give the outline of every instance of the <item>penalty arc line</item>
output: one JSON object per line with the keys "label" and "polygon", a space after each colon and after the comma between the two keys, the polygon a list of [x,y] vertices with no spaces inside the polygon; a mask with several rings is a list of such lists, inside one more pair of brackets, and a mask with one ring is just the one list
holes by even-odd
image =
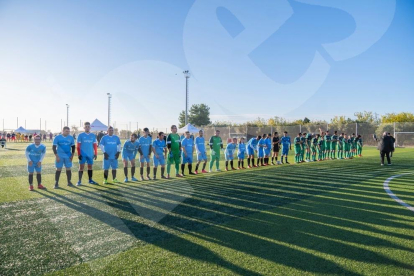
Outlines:
{"label": "penalty arc line", "polygon": [[405,207],[414,212],[414,207],[406,203],[395,195],[391,190],[389,187],[389,185],[390,181],[396,178],[407,175],[412,174],[414,173],[403,173],[405,174],[401,174],[390,177],[386,180],[383,184],[384,189],[389,196],[401,205]]}

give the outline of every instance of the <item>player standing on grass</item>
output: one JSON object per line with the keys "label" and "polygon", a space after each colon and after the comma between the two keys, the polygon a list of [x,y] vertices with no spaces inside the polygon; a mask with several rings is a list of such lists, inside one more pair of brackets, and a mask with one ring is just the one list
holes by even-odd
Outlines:
{"label": "player standing on grass", "polygon": [[238,147],[238,155],[237,153],[238,159],[238,169],[245,169],[244,165],[244,161],[246,153],[247,147],[246,149],[245,139],[242,137],[239,142]]}
{"label": "player standing on grass", "polygon": [[236,170],[234,167],[234,153],[236,149],[237,144],[237,140],[238,139],[234,138],[227,144],[225,151],[225,170],[228,171],[228,164],[230,163],[231,168],[232,170]]}
{"label": "player standing on grass", "polygon": [[286,131],[285,130],[283,135],[285,135],[281,138],[282,152],[281,162],[283,165],[283,157],[285,157],[285,162],[286,164],[290,164],[288,161],[288,157],[289,151],[291,148],[291,139],[288,135],[288,132]]}
{"label": "player standing on grass", "polygon": [[[278,157],[280,149],[280,138],[278,134],[278,132],[274,132],[274,135],[272,139],[273,150],[272,155],[271,163],[272,165],[279,164]],[[275,161],[276,163],[273,162]]]}
{"label": "player standing on grass", "polygon": [[325,145],[325,154],[324,159],[329,160],[327,159],[331,159],[330,157],[332,145],[332,137],[329,132],[329,130],[327,130],[325,136],[324,135]]}
{"label": "player standing on grass", "polygon": [[182,176],[179,172],[180,161],[181,157],[181,146],[180,137],[177,133],[177,129],[176,125],[172,125],[171,128],[172,133],[169,134],[167,138],[168,157],[167,164],[167,177],[169,180],[170,176],[171,165],[174,164],[175,166],[176,173],[176,177],[182,177]]}
{"label": "player standing on grass", "polygon": [[338,138],[338,132],[336,131],[334,131],[334,134],[332,136],[331,153],[330,155],[331,159],[336,159],[336,153]]}
{"label": "player standing on grass", "polygon": [[300,156],[302,151],[302,147],[301,140],[302,134],[300,133],[298,133],[297,137],[295,137],[294,141],[295,157],[295,163],[300,163]]}
{"label": "player standing on grass", "polygon": [[362,157],[363,142],[361,134],[360,136],[359,134],[356,140],[357,146],[357,155],[360,157]]}
{"label": "player standing on grass", "polygon": [[357,148],[356,142],[356,138],[355,133],[353,133],[351,139],[351,155],[352,157],[356,156],[356,146]]}
{"label": "player standing on grass", "polygon": [[193,175],[196,174],[192,172],[193,155],[194,149],[194,142],[189,131],[185,131],[185,138],[181,140],[182,152],[182,160],[181,169],[183,177],[184,175],[185,164],[188,164],[188,167],[189,175]]}
{"label": "player standing on grass", "polygon": [[315,162],[316,160],[316,155],[318,150],[318,146],[319,134],[318,134],[312,138],[311,141],[311,147],[312,161]]}
{"label": "player standing on grass", "polygon": [[312,136],[314,136],[310,133],[307,133],[305,139],[306,137],[306,142],[305,140],[306,146],[306,155],[305,159],[307,162],[311,162],[311,144]]}
{"label": "player standing on grass", "polygon": [[266,141],[265,139],[266,145],[264,150],[265,154],[265,161],[264,159],[265,166],[268,166],[269,164],[269,160],[271,155],[272,149],[272,139],[271,134],[270,132],[267,136]]}
{"label": "player standing on grass", "polygon": [[319,138],[318,141],[318,161],[323,161],[325,158],[325,143],[323,134],[324,133],[320,134],[318,138]]}
{"label": "player standing on grass", "polygon": [[138,139],[139,146],[138,150],[140,154],[140,175],[141,181],[145,181],[143,176],[144,172],[144,163],[146,163],[146,166],[147,180],[151,180],[150,175],[150,160],[152,149],[151,151],[152,143],[152,138],[149,134],[149,130],[148,128],[143,128],[144,133],[145,134]]}
{"label": "player standing on grass", "polygon": [[223,145],[221,137],[219,136],[221,131],[217,130],[215,131],[215,135],[211,137],[209,143],[211,151],[210,150],[211,161],[210,159],[209,169],[211,173],[214,162],[216,162],[216,171],[219,172],[221,171],[219,167],[220,155],[220,151],[223,150]]}
{"label": "player standing on grass", "polygon": [[263,160],[265,155],[264,150],[264,149],[266,146],[266,134],[263,134],[262,138],[258,141],[257,147],[258,157],[257,162],[257,166],[259,166],[259,163],[262,167],[264,165]]}
{"label": "player standing on grass", "polygon": [[75,143],[73,138],[70,134],[70,128],[66,126],[63,129],[61,134],[55,137],[52,148],[56,158],[55,164],[56,168],[55,179],[55,183],[54,187],[55,189],[59,187],[58,183],[63,165],[64,165],[66,169],[67,180],[69,188],[74,186],[71,182],[71,178],[72,174],[71,170],[73,157],[75,152]]}
{"label": "player standing on grass", "polygon": [[84,132],[79,135],[77,142],[77,150],[79,162],[79,173],[78,171],[79,180],[77,186],[83,185],[81,184],[85,163],[87,163],[88,175],[89,180],[89,184],[98,184],[92,180],[93,170],[92,172],[93,161],[97,159],[97,140],[95,134],[91,133],[90,130],[91,127],[89,122],[84,122]]}
{"label": "player standing on grass", "polygon": [[199,132],[199,136],[195,138],[195,146],[197,157],[197,162],[195,170],[195,174],[198,174],[198,171],[199,165],[202,161],[203,162],[202,173],[207,173],[207,171],[205,170],[207,162],[207,156],[205,144],[205,139],[203,136],[203,132],[201,129]]}
{"label": "player standing on grass", "polygon": [[343,159],[343,145],[344,133],[340,133],[342,134],[338,137],[337,148],[338,152],[337,153],[337,158],[339,159]]}
{"label": "player standing on grass", "polygon": [[121,150],[121,142],[118,136],[114,135],[114,129],[110,126],[108,129],[108,134],[102,137],[99,145],[104,155],[103,165],[104,173],[104,179],[103,184],[108,184],[108,178],[109,168],[113,169],[112,170],[113,183],[119,183],[116,177],[118,165],[118,160]]}
{"label": "player standing on grass", "polygon": [[306,153],[308,149],[307,142],[307,133],[303,133],[301,137],[300,138],[302,148],[301,150],[300,159],[300,163],[302,163],[306,161],[305,158],[305,151]]}
{"label": "player standing on grass", "polygon": [[[249,140],[247,144],[247,153],[248,157],[247,158],[247,162],[248,168],[256,167],[254,160],[255,156],[254,155],[255,151],[257,151],[257,146],[258,142],[261,138],[261,136],[260,135],[255,138],[254,137]],[[251,166],[250,164],[251,161]]]}
{"label": "player standing on grass", "polygon": [[29,190],[33,192],[33,176],[35,170],[36,172],[36,176],[38,187],[38,189],[42,189],[46,188],[41,184],[41,172],[42,166],[41,166],[46,153],[46,148],[42,143],[41,145],[41,140],[40,136],[35,136],[34,139],[34,143],[30,145],[26,148],[25,154],[28,162],[28,166],[27,167],[29,175],[28,177],[29,181]]}
{"label": "player standing on grass", "polygon": [[164,134],[163,132],[159,132],[158,134],[158,138],[153,141],[152,147],[154,154],[153,163],[154,161],[153,175],[153,179],[156,180],[157,169],[159,164],[161,167],[161,177],[162,179],[166,179],[165,174],[164,176],[165,170],[165,159],[167,152],[166,146],[166,142],[164,138]]}
{"label": "player standing on grass", "polygon": [[130,139],[126,141],[125,142],[122,149],[122,158],[124,166],[124,174],[125,176],[124,183],[128,183],[128,162],[130,162],[131,166],[131,180],[134,181],[139,181],[133,176],[135,175],[136,163],[135,161],[137,152],[139,147],[139,143],[137,140],[138,136],[135,133],[131,134]]}

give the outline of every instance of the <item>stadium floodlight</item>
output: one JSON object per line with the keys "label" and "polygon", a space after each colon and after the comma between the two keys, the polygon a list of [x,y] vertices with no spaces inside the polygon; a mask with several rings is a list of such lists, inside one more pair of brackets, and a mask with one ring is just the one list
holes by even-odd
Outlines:
{"label": "stadium floodlight", "polygon": [[68,128],[69,126],[69,106],[70,108],[69,104],[66,104],[67,110],[67,121],[66,121]]}
{"label": "stadium floodlight", "polygon": [[112,96],[111,93],[107,93],[108,99],[108,127],[111,126],[111,100]]}
{"label": "stadium floodlight", "polygon": [[188,123],[188,109],[189,99],[188,86],[188,82],[190,77],[190,73],[189,70],[184,70],[183,73],[186,79],[186,100],[185,107],[186,105],[185,112],[185,125],[189,124]]}

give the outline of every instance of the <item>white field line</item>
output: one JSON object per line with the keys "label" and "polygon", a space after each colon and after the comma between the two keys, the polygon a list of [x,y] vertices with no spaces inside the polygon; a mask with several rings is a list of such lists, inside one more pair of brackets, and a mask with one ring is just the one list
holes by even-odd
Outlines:
{"label": "white field line", "polygon": [[394,179],[405,175],[411,174],[413,173],[403,173],[405,174],[401,174],[389,177],[383,184],[384,189],[389,196],[401,205],[405,207],[414,212],[414,207],[406,203],[395,195],[391,190],[389,187],[389,185],[390,181]]}

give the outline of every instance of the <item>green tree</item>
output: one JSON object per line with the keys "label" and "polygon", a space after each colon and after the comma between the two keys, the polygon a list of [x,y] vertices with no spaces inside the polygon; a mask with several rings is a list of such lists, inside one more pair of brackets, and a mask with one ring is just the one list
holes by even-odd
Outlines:
{"label": "green tree", "polygon": [[357,123],[365,123],[378,124],[380,121],[378,114],[372,112],[364,111],[362,112],[355,112],[354,115],[357,119],[356,120]]}
{"label": "green tree", "polygon": [[311,122],[309,118],[305,117],[303,120],[303,124],[309,124]]}
{"label": "green tree", "polygon": [[[207,125],[211,124],[210,115],[210,107],[209,107],[205,104],[193,104],[190,109],[189,111],[188,118],[188,122],[196,126],[200,126]],[[185,125],[185,111],[183,110],[184,111],[180,112],[178,120],[179,120],[179,126],[182,127]]]}
{"label": "green tree", "polygon": [[392,113],[386,114],[383,116],[382,117],[382,123],[386,123],[409,122],[414,122],[414,113],[402,112],[400,113]]}

